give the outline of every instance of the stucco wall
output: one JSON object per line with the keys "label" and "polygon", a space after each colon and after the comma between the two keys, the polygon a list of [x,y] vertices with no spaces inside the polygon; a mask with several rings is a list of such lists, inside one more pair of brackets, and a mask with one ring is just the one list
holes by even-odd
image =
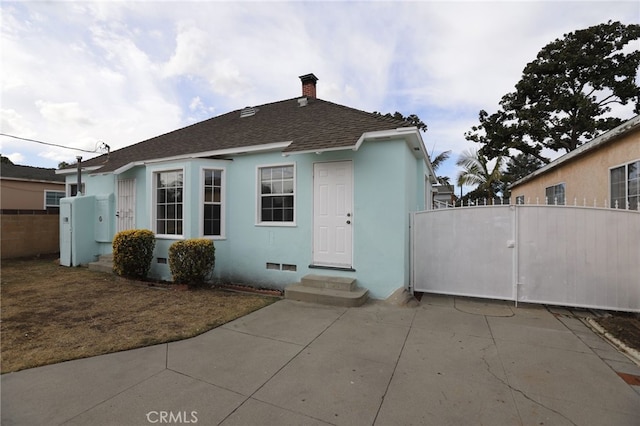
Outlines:
{"label": "stucco wall", "polygon": [[640,132],[637,131],[618,140],[614,141],[555,168],[522,184],[512,188],[511,199],[523,195],[527,204],[545,204],[545,188],[565,182],[566,204],[573,204],[576,198],[578,205],[582,205],[585,198],[588,205],[593,205],[595,199],[600,207],[604,206],[605,200],[609,203],[610,198],[609,175],[609,169],[640,159]]}
{"label": "stucco wall", "polygon": [[60,184],[52,183],[47,183],[24,181],[16,180],[0,179],[0,201],[2,210],[3,209],[45,210],[45,190],[65,192],[65,184],[61,182]]}
{"label": "stucco wall", "polygon": [[33,256],[44,254],[50,254],[59,252],[59,215],[52,213],[48,215],[45,210],[44,214],[0,214],[1,243],[0,247],[0,251],[2,259],[11,258]]}
{"label": "stucco wall", "polygon": [[[151,272],[151,277],[172,280],[168,264],[162,262],[167,259],[169,246],[179,238],[195,238],[201,236],[200,222],[202,221],[201,176],[203,168],[221,168],[225,170],[224,206],[226,218],[224,238],[215,239],[216,253],[214,278],[260,286],[282,288],[299,280],[308,273],[355,277],[360,286],[368,288],[373,298],[385,298],[398,288],[409,283],[409,212],[424,209],[424,181],[425,167],[403,140],[387,141],[365,142],[357,152],[349,150],[285,156],[278,152],[237,156],[230,160],[215,160],[197,159],[160,163],[137,167],[118,176],[110,175],[83,176],[88,195],[113,193],[117,200],[116,183],[118,179],[136,178],[136,228],[153,229],[153,177],[155,172],[180,169],[184,172],[184,235],[176,238],[158,237]],[[353,271],[340,271],[308,268],[313,260],[313,166],[315,162],[352,161],[354,177],[353,182]],[[265,226],[256,224],[257,194],[257,167],[294,163],[296,172],[295,226]],[[271,270],[266,268],[267,262],[281,264],[296,265],[296,271]],[[110,252],[109,243],[99,243],[99,252]],[[74,182],[76,177],[70,176],[68,182]]]}

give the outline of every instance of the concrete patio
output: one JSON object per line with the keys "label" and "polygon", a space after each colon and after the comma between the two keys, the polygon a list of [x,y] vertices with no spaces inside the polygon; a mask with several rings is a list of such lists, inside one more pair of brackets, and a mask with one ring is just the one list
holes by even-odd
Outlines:
{"label": "concrete patio", "polygon": [[593,332],[567,310],[532,306],[515,307],[505,302],[425,295],[418,307],[397,307],[370,302],[359,308],[339,308],[284,300],[192,339],[5,374],[2,378],[2,425],[145,425],[150,424],[257,425],[398,425],[419,424],[442,425],[477,424],[506,425],[637,425],[640,418],[640,386],[632,386],[634,376],[640,379],[640,368]]}

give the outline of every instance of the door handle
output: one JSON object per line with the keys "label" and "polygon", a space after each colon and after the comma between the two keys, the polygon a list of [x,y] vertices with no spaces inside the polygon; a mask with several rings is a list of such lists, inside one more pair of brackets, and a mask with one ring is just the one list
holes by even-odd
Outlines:
{"label": "door handle", "polygon": [[348,220],[347,219],[346,224],[351,224],[351,222],[352,221]]}

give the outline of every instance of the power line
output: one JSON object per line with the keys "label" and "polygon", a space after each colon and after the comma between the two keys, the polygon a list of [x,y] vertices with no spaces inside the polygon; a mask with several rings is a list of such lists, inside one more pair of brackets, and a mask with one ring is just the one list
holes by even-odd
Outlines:
{"label": "power line", "polygon": [[12,138],[26,141],[33,142],[45,145],[51,146],[68,149],[72,150],[85,152],[90,153],[100,153],[97,150],[91,151],[79,148],[68,147],[66,146],[50,143],[32,139],[20,137],[8,134],[2,133],[0,133],[1,136],[4,136]]}

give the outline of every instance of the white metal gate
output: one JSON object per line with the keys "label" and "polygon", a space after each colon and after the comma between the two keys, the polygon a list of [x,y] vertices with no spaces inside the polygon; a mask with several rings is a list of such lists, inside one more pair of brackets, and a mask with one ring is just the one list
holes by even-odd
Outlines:
{"label": "white metal gate", "polygon": [[562,206],[510,205],[445,209],[414,213],[412,223],[413,268],[412,285],[414,291],[501,299],[528,302],[640,312],[640,212],[612,209]]}
{"label": "white metal gate", "polygon": [[117,218],[117,232],[130,229],[135,229],[135,179],[128,179],[124,180],[118,180],[117,189],[118,193],[117,198],[117,210],[116,214]]}

